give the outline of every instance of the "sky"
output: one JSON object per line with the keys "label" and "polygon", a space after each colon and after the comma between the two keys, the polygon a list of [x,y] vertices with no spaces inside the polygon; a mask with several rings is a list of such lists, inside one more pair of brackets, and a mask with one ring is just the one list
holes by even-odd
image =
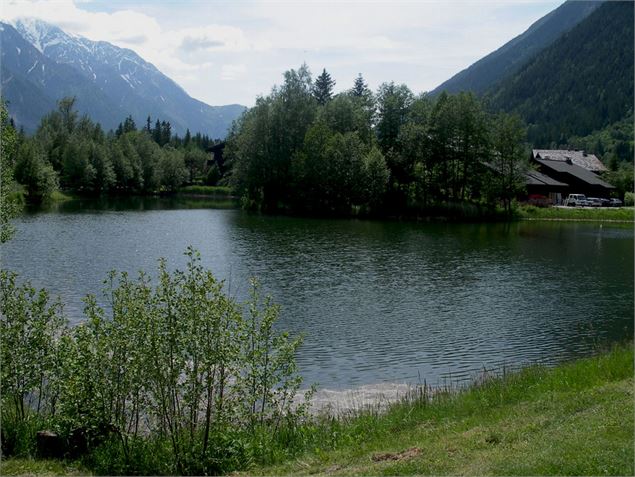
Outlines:
{"label": "sky", "polygon": [[6,21],[25,16],[35,17],[57,25],[70,33],[132,49],[180,85],[193,97],[212,105],[234,104],[253,105],[257,96],[269,94],[273,85],[281,83],[283,72],[306,62],[315,77],[325,68],[336,82],[335,92],[349,89],[360,72],[373,91],[383,82],[405,83],[416,93],[432,90],[444,81],[521,33],[537,20],[560,5],[563,0],[417,1],[307,1],[208,1],[194,0],[174,1],[62,0],[3,0],[0,6],[0,18]]}

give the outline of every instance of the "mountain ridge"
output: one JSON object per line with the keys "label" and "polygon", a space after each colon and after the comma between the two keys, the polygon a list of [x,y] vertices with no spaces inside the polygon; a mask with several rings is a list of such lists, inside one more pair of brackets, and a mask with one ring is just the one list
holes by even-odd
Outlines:
{"label": "mountain ridge", "polygon": [[[221,106],[212,106],[189,96],[183,88],[131,49],[121,48],[104,41],[93,41],[77,35],[68,34],[58,27],[41,20],[31,19],[17,19],[12,25],[4,24],[2,37],[7,37],[6,31],[11,28],[44,57],[56,64],[62,70],[73,68],[83,79],[73,76],[72,84],[89,93],[76,95],[78,108],[103,125],[107,129],[114,129],[118,123],[130,114],[138,123],[144,123],[148,115],[154,119],[169,120],[175,133],[183,134],[188,128],[192,132],[201,132],[214,137],[224,137],[231,124],[244,110],[244,106],[233,104]],[[26,81],[30,81],[23,68],[16,68],[18,61],[13,57],[3,69],[3,89],[8,90],[8,96],[17,97],[18,81],[6,88],[4,79],[11,75],[26,77]],[[105,96],[112,104],[115,114],[111,114],[105,107],[101,112],[93,103],[93,94]],[[3,65],[5,61],[5,50],[13,50],[14,34],[3,39]],[[9,110],[14,116],[24,117],[25,113],[10,104]],[[50,94],[43,90],[43,95],[60,100],[58,88]],[[36,126],[29,117],[29,124],[23,125],[32,131]],[[17,49],[17,56],[23,54]],[[31,51],[30,56],[37,56]]]}
{"label": "mountain ridge", "polygon": [[597,0],[580,2],[569,0],[533,23],[526,31],[512,39],[496,50],[482,58],[450,78],[429,93],[434,96],[444,91],[451,93],[457,93],[461,91],[471,91],[480,95],[497,82],[521,68],[527,61],[554,42],[564,33],[574,27],[602,4],[604,0]]}
{"label": "mountain ridge", "polygon": [[630,2],[607,2],[520,68],[517,72],[491,87],[486,93],[492,108],[519,114],[528,125],[528,139],[536,145],[566,144],[569,138],[575,136],[584,136],[618,123],[633,113],[634,35],[634,5]]}

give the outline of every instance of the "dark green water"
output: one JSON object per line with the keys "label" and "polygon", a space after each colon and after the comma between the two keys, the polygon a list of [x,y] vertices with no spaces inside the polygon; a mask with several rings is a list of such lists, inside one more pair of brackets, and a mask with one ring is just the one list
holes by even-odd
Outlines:
{"label": "dark green water", "polygon": [[306,380],[335,390],[387,382],[438,383],[446,379],[468,379],[479,369],[539,362],[551,363],[591,353],[597,345],[633,336],[633,290],[634,236],[632,227],[560,222],[524,222],[509,224],[439,224],[253,216],[234,209],[209,209],[210,203],[139,199],[130,201],[65,203],[53,210],[28,213],[17,220],[17,236],[2,247],[2,265],[63,297],[70,321],[82,320],[82,296],[100,291],[108,270],[155,270],[157,257],[166,257],[172,268],[184,266],[183,252],[189,244],[201,250],[204,264],[227,281],[227,290],[239,299],[245,299],[249,276],[257,276],[283,310],[279,327],[306,336],[298,361]]}

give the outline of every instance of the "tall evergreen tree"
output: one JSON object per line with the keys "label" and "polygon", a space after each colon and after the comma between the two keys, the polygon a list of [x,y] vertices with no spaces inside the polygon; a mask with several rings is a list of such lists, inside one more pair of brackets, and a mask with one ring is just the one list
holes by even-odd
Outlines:
{"label": "tall evergreen tree", "polygon": [[169,143],[171,139],[171,126],[169,122],[163,121],[162,120],[161,127],[162,128],[161,135],[161,140],[159,144],[162,146]]}
{"label": "tall evergreen tree", "polygon": [[148,115],[146,122],[146,131],[149,133],[147,134],[152,134],[151,119],[150,115]]}
{"label": "tall evergreen tree", "polygon": [[158,144],[162,143],[161,142],[162,134],[162,127],[161,123],[158,118],[155,123],[155,126],[152,132],[152,137],[154,141]]}
{"label": "tall evergreen tree", "polygon": [[136,131],[136,124],[134,120],[130,114],[125,120],[123,124],[123,133],[127,133],[129,132]]}
{"label": "tall evergreen tree", "polygon": [[370,91],[367,84],[364,80],[360,72],[355,80],[354,85],[351,91],[351,95],[358,97],[363,97],[367,95]]}
{"label": "tall evergreen tree", "polygon": [[315,97],[319,104],[323,105],[330,101],[332,97],[333,93],[333,88],[336,83],[331,77],[329,73],[323,68],[323,72],[316,79],[314,84],[313,93]]}

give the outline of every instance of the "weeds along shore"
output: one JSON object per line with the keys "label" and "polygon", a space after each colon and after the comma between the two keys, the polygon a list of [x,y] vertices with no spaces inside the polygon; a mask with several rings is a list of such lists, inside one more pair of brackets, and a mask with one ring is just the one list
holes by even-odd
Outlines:
{"label": "weeds along shore", "polygon": [[[633,475],[633,342],[615,346],[591,357],[579,359],[553,367],[531,366],[517,370],[483,376],[467,386],[432,388],[425,386],[413,388],[399,399],[384,406],[373,405],[334,414],[304,415],[301,419],[283,422],[274,433],[264,433],[259,427],[252,433],[237,433],[213,436],[227,467],[216,472],[244,471],[251,475],[343,474],[348,475],[445,475],[468,474],[517,475],[521,474],[568,475]],[[103,442],[87,456],[74,459],[46,460],[25,456],[2,459],[2,474],[117,474],[140,473],[173,474],[168,441],[155,438],[137,442],[134,462],[125,467],[116,442]]]}

